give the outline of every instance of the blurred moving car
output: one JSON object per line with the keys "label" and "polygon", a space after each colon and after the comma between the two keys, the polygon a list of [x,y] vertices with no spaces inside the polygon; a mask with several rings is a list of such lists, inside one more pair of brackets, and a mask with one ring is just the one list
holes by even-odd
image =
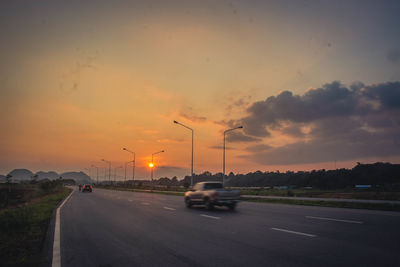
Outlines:
{"label": "blurred moving car", "polygon": [[230,210],[234,210],[237,204],[240,200],[240,190],[234,190],[224,189],[222,182],[201,182],[196,184],[190,191],[186,192],[184,198],[186,206],[189,208],[193,205],[198,205],[196,204],[204,205],[208,210],[213,209],[214,206],[227,206]]}
{"label": "blurred moving car", "polygon": [[91,185],[83,185],[82,190],[82,192],[92,192],[93,189]]}

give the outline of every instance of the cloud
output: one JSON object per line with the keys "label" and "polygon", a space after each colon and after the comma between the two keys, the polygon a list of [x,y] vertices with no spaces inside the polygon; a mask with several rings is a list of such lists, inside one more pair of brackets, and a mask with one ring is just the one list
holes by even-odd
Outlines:
{"label": "cloud", "polygon": [[[240,110],[244,109],[250,104],[251,96],[248,95],[240,97],[236,100],[230,99],[233,100],[225,109],[226,113],[226,117],[227,116],[231,115],[234,110]],[[230,98],[232,98],[231,96]]]}
{"label": "cloud", "polygon": [[186,107],[188,106],[184,107],[182,111],[179,113],[180,117],[181,117],[192,122],[199,122],[201,123],[206,121],[208,119],[204,116],[198,116],[197,113],[199,113],[192,108],[193,107]]}
{"label": "cloud", "polygon": [[337,81],[324,85],[320,88],[310,89],[302,95],[296,95],[289,91],[284,91],[276,96],[272,96],[263,101],[254,102],[247,110],[247,115],[240,120],[226,122],[230,125],[244,124],[244,136],[258,140],[258,141],[271,138],[278,138],[283,135],[289,135],[295,138],[292,142],[271,147],[261,144],[247,147],[248,155],[242,155],[241,157],[264,164],[294,164],[320,162],[335,160],[347,160],[360,158],[400,156],[400,82],[392,82],[369,85],[357,82],[348,88]]}
{"label": "cloud", "polygon": [[386,57],[388,60],[389,61],[395,64],[399,63],[400,61],[400,50],[393,48],[395,49],[391,49],[387,51]]}
{"label": "cloud", "polygon": [[256,152],[264,152],[270,150],[272,147],[268,145],[264,144],[259,144],[251,146],[250,146],[246,148],[247,151]]}
{"label": "cloud", "polygon": [[229,142],[258,142],[262,140],[259,138],[243,134],[242,132],[238,131],[231,131],[233,132],[228,132],[226,135],[226,140]]}
{"label": "cloud", "polygon": [[206,117],[202,116],[198,116],[190,114],[188,114],[181,112],[179,115],[184,118],[190,121],[195,122],[204,122],[208,119]]}
{"label": "cloud", "polygon": [[[210,149],[214,149],[221,150],[223,149],[223,146],[221,145],[212,145],[214,146],[209,146]],[[226,150],[235,150],[235,148],[229,147],[225,147]]]}

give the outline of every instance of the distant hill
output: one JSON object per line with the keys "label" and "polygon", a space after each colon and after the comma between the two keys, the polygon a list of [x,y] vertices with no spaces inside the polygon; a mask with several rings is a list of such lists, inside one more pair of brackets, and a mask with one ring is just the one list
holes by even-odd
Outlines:
{"label": "distant hill", "polygon": [[[41,180],[55,180],[60,178],[61,177],[64,179],[71,179],[75,180],[76,183],[92,183],[91,179],[86,173],[82,172],[67,172],[60,174],[56,172],[52,171],[45,172],[43,171],[39,171],[35,174],[29,170],[25,169],[15,169],[8,174],[12,176],[11,180],[12,182],[31,181],[33,177],[37,175],[37,176],[36,180],[40,181]],[[0,182],[5,181],[6,176],[2,175],[0,177]]]}
{"label": "distant hill", "polygon": [[6,176],[2,175],[0,175],[0,183],[4,183],[6,180]]}
{"label": "distant hill", "polygon": [[29,170],[25,169],[15,169],[8,174],[12,176],[11,180],[14,182],[23,181],[27,181],[31,180],[34,174]]}
{"label": "distant hill", "polygon": [[85,173],[83,172],[66,172],[59,175],[64,179],[71,179],[75,180],[76,183],[81,184],[87,183],[91,183],[93,182],[89,176]]}
{"label": "distant hill", "polygon": [[59,179],[60,175],[57,173],[53,171],[46,172],[42,171],[40,171],[35,174],[39,177],[36,179],[41,180],[45,179],[54,180]]}

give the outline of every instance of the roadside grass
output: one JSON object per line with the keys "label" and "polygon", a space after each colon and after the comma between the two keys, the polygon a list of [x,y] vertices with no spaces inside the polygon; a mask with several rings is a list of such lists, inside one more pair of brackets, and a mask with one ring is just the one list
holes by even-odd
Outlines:
{"label": "roadside grass", "polygon": [[250,198],[242,197],[241,200],[245,201],[263,203],[279,204],[300,205],[312,206],[331,207],[341,208],[364,209],[376,210],[393,211],[400,211],[400,205],[396,205],[383,203],[369,203],[347,202],[342,202],[311,200],[286,199],[276,199],[254,198]]}
{"label": "roadside grass", "polygon": [[46,196],[34,203],[29,203],[21,207],[2,210],[0,213],[0,265],[4,266],[40,266],[44,260],[42,251],[48,227],[53,214],[53,211],[60,201],[64,199],[70,192],[70,189],[63,187],[55,193]]}

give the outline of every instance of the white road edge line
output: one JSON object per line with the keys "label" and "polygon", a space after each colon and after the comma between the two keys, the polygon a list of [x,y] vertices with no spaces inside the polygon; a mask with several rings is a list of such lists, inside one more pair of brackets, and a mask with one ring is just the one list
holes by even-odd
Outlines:
{"label": "white road edge line", "polygon": [[271,228],[271,230],[279,231],[293,234],[301,235],[309,237],[316,237],[316,235],[310,234],[299,232],[289,230],[285,229],[275,228]]}
{"label": "white road edge line", "polygon": [[211,216],[203,214],[200,215],[200,216],[208,218],[216,219],[220,219],[220,217]]}
{"label": "white road edge line", "polygon": [[177,210],[175,208],[165,207],[164,208],[164,209],[169,210]]}
{"label": "white road edge line", "polygon": [[150,204],[146,202],[142,202],[141,204],[144,205],[150,205]]}
{"label": "white road edge line", "polygon": [[53,251],[52,263],[52,267],[61,267],[61,263],[60,244],[60,210],[70,197],[71,197],[75,190],[73,190],[69,195],[61,204],[57,209],[56,212],[55,231],[54,232]]}
{"label": "white road edge line", "polygon": [[332,221],[341,222],[357,224],[363,224],[363,222],[361,221],[346,220],[342,219],[327,218],[323,217],[306,216],[305,216],[306,218],[313,219],[323,220]]}
{"label": "white road edge line", "polygon": [[132,202],[133,200],[132,199],[128,199],[128,201]]}

